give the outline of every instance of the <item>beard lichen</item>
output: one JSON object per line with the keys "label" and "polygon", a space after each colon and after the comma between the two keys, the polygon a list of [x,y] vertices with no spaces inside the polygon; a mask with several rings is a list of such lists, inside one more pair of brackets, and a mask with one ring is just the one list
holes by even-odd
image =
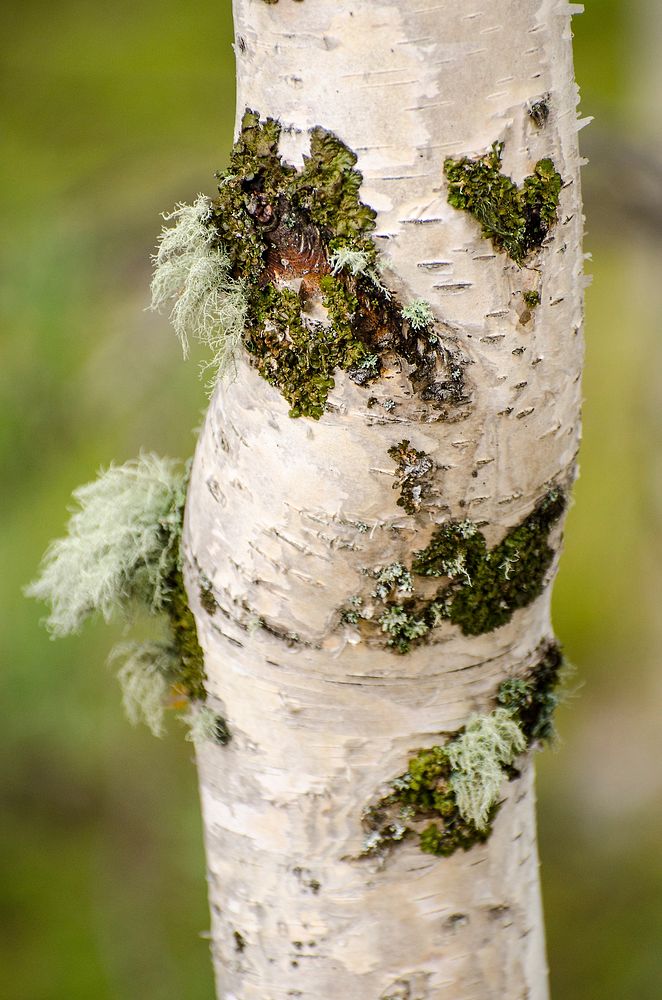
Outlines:
{"label": "beard lichen", "polygon": [[460,159],[447,158],[444,164],[444,172],[448,182],[448,203],[455,208],[469,212],[480,224],[483,237],[490,239],[495,249],[506,252],[521,268],[529,254],[540,248],[548,232],[556,221],[562,179],[550,158],[540,159],[535,165],[532,174],[526,177],[520,187],[501,172],[503,142],[495,142],[488,153],[475,159],[464,157]]}
{"label": "beard lichen", "polygon": [[120,644],[111,654],[111,659],[124,661],[117,673],[122,687],[124,704],[130,721],[144,720],[155,734],[161,734],[166,701],[202,702],[206,699],[203,655],[184,587],[181,564],[181,538],[188,471],[174,461],[143,453],[138,459],[103,471],[94,482],[78,488],[73,494],[78,504],[69,521],[67,536],[52,543],[43,559],[40,577],[27,588],[27,594],[50,603],[50,614],[46,623],[54,637],[77,632],[87,619],[98,612],[108,621],[118,619],[128,623],[145,616],[157,619],[166,635],[156,641]]}
{"label": "beard lichen", "polygon": [[383,856],[399,842],[416,836],[422,852],[440,856],[449,856],[459,849],[466,851],[489,838],[499,807],[499,791],[505,779],[517,779],[519,772],[513,765],[519,755],[553,736],[552,712],[559,699],[556,691],[562,662],[561,648],[555,642],[545,641],[537,650],[538,659],[522,678],[509,678],[498,687],[493,711],[470,719],[465,727],[450,735],[444,744],[418,750],[409,760],[407,770],[391,782],[387,794],[364,812],[363,823],[366,835],[362,857]]}

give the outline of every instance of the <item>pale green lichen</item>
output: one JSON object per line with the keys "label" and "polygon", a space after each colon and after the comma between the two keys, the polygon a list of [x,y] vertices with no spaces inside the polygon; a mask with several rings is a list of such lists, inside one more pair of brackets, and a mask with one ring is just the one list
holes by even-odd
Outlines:
{"label": "pale green lichen", "polygon": [[185,495],[185,479],[180,463],[151,454],[142,454],[138,459],[102,472],[96,480],[75,490],[73,496],[78,505],[70,517],[67,536],[51,543],[44,557],[39,577],[26,588],[27,595],[50,603],[50,614],[45,623],[53,636],[63,636],[78,631],[87,617],[98,611],[107,622],[119,614],[127,615],[136,604],[156,612],[163,608],[168,589],[168,580],[177,564],[180,534],[179,512]]}
{"label": "pale green lichen", "polygon": [[201,745],[207,742],[215,743],[219,745],[225,745],[230,741],[231,737],[227,724],[224,719],[203,703],[196,703],[191,705],[187,714],[184,719],[188,729],[185,739],[197,745]]}
{"label": "pale green lichen", "polygon": [[212,216],[212,202],[201,194],[193,205],[180,204],[163,218],[175,224],[164,228],[160,236],[157,251],[153,258],[154,270],[151,286],[153,309],[159,309],[170,301],[174,302],[170,317],[186,357],[189,350],[189,338],[196,338],[211,350],[211,359],[204,364],[203,370],[211,369],[214,379],[228,368],[241,341],[246,319],[247,305],[244,283],[230,275],[231,260],[210,223]]}
{"label": "pale green lichen", "polygon": [[385,601],[392,592],[404,596],[413,593],[413,584],[411,574],[402,563],[394,562],[373,572],[375,580],[375,587],[371,595]]}
{"label": "pale green lichen", "polygon": [[45,554],[39,578],[27,588],[27,594],[50,604],[50,615],[45,622],[54,637],[77,632],[85,620],[97,612],[107,621],[118,618],[129,622],[139,615],[157,616],[167,628],[167,641],[121,644],[110,656],[124,661],[118,673],[127,714],[132,722],[143,719],[157,736],[162,731],[164,702],[170,691],[181,702],[206,699],[203,656],[183,583],[180,546],[188,472],[178,462],[145,453],[136,460],[102,472],[97,480],[73,492],[78,505],[69,521],[67,536],[53,542]]}
{"label": "pale green lichen", "polygon": [[505,777],[505,768],[513,763],[516,756],[526,748],[526,739],[520,727],[506,708],[500,707],[488,715],[474,717],[467,725],[463,733],[444,748],[451,767],[451,783],[459,811],[465,819],[473,823],[478,830],[486,830],[491,810],[497,801],[501,785]]}
{"label": "pale green lichen", "polygon": [[417,332],[427,328],[434,324],[435,317],[430,303],[423,299],[419,298],[412,301],[406,306],[402,308],[401,313],[402,317],[407,321],[412,329]]}
{"label": "pale green lichen", "polygon": [[109,663],[119,659],[124,661],[116,673],[122,690],[122,703],[130,724],[135,725],[143,720],[155,737],[163,736],[165,704],[170,687],[167,678],[176,675],[178,663],[174,649],[164,643],[146,642],[144,643],[125,643],[117,645],[110,654]]}
{"label": "pale green lichen", "polygon": [[506,678],[498,687],[493,711],[471,718],[466,726],[448,735],[444,744],[420,749],[409,759],[407,771],[390,782],[390,791],[364,813],[363,822],[368,832],[363,851],[363,855],[382,854],[397,841],[417,835],[421,851],[439,856],[449,856],[459,849],[467,850],[488,839],[499,808],[499,796],[503,782],[520,776],[515,764],[518,755],[553,738],[553,712],[560,699],[558,691],[563,665],[563,655],[557,643],[545,640],[537,651],[538,659],[523,676]]}

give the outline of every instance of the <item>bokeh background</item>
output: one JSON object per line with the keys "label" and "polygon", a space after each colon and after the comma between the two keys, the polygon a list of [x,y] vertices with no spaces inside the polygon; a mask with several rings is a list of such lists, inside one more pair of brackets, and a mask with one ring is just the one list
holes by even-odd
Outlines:
{"label": "bokeh background", "polygon": [[[0,368],[0,445],[3,463],[0,530],[1,649],[0,812],[0,995],[18,1000],[211,1000],[213,991],[205,932],[208,925],[201,829],[191,748],[175,721],[161,743],[124,721],[116,681],[103,663],[116,636],[107,627],[91,626],[80,637],[52,643],[38,624],[43,611],[20,595],[49,539],[62,532],[71,490],[113,459],[124,461],[144,448],[182,457],[189,455],[206,397],[193,360],[185,364],[165,319],[147,312],[150,254],[164,209],[214,187],[212,172],[226,164],[235,109],[229,3],[118,0],[108,5],[71,1],[5,0],[2,53],[2,362]],[[662,802],[660,557],[662,546],[661,349],[660,345],[662,205],[662,10],[658,0],[588,0],[586,14],[575,19],[576,71],[582,92],[582,113],[597,119],[580,137],[591,164],[585,171],[588,267],[585,433],[579,482],[554,604],[556,629],[576,670],[573,696],[559,713],[560,745],[539,758],[540,836],[549,950],[554,1000],[657,1000],[662,994]]]}

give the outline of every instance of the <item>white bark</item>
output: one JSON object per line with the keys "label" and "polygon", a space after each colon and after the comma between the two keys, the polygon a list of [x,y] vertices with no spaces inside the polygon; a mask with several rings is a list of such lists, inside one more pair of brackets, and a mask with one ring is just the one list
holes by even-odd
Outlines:
{"label": "white bark", "polygon": [[[313,125],[334,131],[356,154],[364,180],[360,197],[379,212],[376,240],[388,266],[384,279],[404,303],[422,297],[455,330],[459,348],[467,358],[471,404],[460,422],[439,421],[412,396],[405,372],[391,371],[367,393],[339,371],[322,420],[288,418],[288,403],[240,357],[236,378],[217,387],[193,465],[186,520],[187,583],[205,655],[210,703],[228,719],[234,738],[227,747],[198,747],[218,995],[229,1000],[275,1000],[280,997],[435,1000],[547,997],[535,830],[532,765],[503,789],[504,801],[488,843],[443,859],[425,854],[406,840],[382,862],[355,859],[363,845],[361,814],[388,781],[405,771],[411,751],[440,742],[476,712],[491,711],[499,682],[530,667],[541,639],[550,636],[549,591],[488,635],[466,637],[448,621],[433,631],[431,640],[403,656],[352,638],[338,623],[338,609],[367,587],[364,569],[409,559],[429,541],[432,525],[450,517],[478,520],[491,546],[529,513],[551,483],[571,483],[579,437],[582,263],[575,89],[571,62],[570,5],[553,0],[304,0],[300,3],[235,0],[239,117],[247,106],[282,121],[284,154],[298,165]],[[540,253],[522,270],[482,238],[475,220],[448,205],[443,158],[481,154],[496,140],[505,141],[503,170],[520,183],[538,159],[551,156],[564,181],[558,222]],[[437,491],[427,506],[428,517],[406,515],[398,506],[389,448],[405,438],[435,459]],[[551,116],[544,129],[532,127],[526,104],[549,93]],[[521,290],[540,286],[542,302],[529,322],[521,322]],[[201,575],[211,581],[220,609],[213,617],[201,610],[198,594]],[[365,405],[369,395],[396,401],[395,410]],[[258,619],[284,635],[297,634],[292,643],[261,626]]]}

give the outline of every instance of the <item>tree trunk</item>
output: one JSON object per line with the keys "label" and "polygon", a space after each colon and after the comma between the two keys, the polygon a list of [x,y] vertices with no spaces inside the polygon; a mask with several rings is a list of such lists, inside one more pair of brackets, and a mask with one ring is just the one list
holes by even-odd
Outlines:
{"label": "tree trunk", "polygon": [[[237,134],[246,108],[281,122],[280,153],[300,171],[316,125],[333,134],[358,157],[361,203],[377,211],[374,239],[383,269],[372,280],[392,295],[381,311],[413,317],[398,330],[411,340],[423,328],[438,351],[431,371],[392,346],[380,356],[379,377],[363,385],[351,368],[336,368],[321,419],[291,415],[292,405],[244,350],[213,396],[192,467],[185,528],[185,577],[205,657],[210,705],[229,721],[231,743],[197,747],[209,874],[213,948],[219,998],[249,1000],[295,997],[353,1000],[459,1000],[547,997],[530,752],[519,757],[476,839],[443,857],[421,850],[422,821],[379,827],[380,810],[391,810],[412,755],[457,737],[473,717],[493,713],[504,680],[533,677],[543,649],[551,649],[550,586],[560,543],[560,506],[535,540],[535,565],[526,565],[525,536],[537,516],[567,494],[573,478],[579,435],[582,293],[582,223],[569,5],[558,0],[479,0],[469,7],[454,0],[279,0],[234,0],[238,83]],[[499,173],[497,142],[502,144],[500,171],[520,185],[549,159],[562,178],[558,220],[527,240],[510,241],[491,203],[461,211],[462,180],[451,205],[452,163]],[[461,534],[486,541],[498,598],[483,586],[487,554],[459,549],[459,564],[435,555],[434,541],[457,545]],[[424,300],[435,319],[418,318],[406,306]]]}

